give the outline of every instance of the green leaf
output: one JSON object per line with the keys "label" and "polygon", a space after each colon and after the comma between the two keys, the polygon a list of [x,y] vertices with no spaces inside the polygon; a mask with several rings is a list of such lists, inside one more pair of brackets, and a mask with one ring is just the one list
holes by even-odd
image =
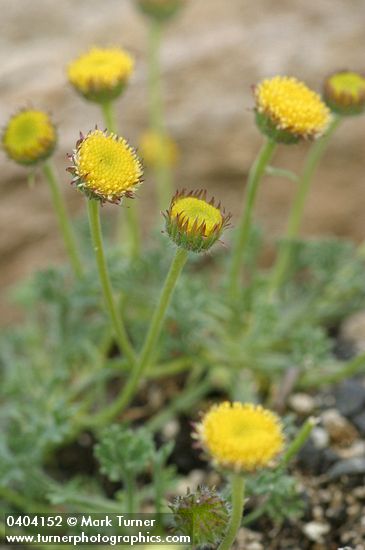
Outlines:
{"label": "green leaf", "polygon": [[122,425],[114,425],[109,427],[102,432],[100,442],[95,447],[95,455],[100,464],[101,472],[114,482],[127,480],[132,476],[134,477],[146,470],[151,462],[154,450],[154,446],[151,434],[146,430],[142,428],[134,430]]}

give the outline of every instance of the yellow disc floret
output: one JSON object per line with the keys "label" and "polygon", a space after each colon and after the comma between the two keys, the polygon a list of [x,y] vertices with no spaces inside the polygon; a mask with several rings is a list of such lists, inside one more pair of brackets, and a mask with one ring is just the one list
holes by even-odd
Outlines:
{"label": "yellow disc floret", "polygon": [[167,232],[172,239],[177,245],[189,250],[196,252],[209,249],[220,237],[223,230],[229,223],[230,215],[227,216],[219,203],[216,207],[213,199],[208,202],[206,199],[206,192],[202,190],[187,193],[183,190],[176,193],[171,202],[170,208],[165,214]]}
{"label": "yellow disc floret", "polygon": [[42,111],[30,109],[31,110],[23,110],[11,117],[5,129],[2,140],[4,148],[9,157],[20,164],[29,165],[45,159],[52,153],[56,143],[56,130],[48,114]]}
{"label": "yellow disc floret", "polygon": [[341,71],[333,74],[326,79],[324,87],[324,97],[327,104],[335,113],[346,115],[358,114],[364,111],[365,107],[365,77],[359,73],[348,71]]}
{"label": "yellow disc floret", "polygon": [[266,79],[255,88],[256,109],[260,128],[271,137],[277,137],[279,141],[296,141],[302,138],[316,138],[324,133],[330,121],[330,112],[318,94],[310,89],[303,83],[292,77],[278,76],[270,79]]}
{"label": "yellow disc floret", "polygon": [[259,406],[251,404],[233,403],[227,402],[214,406],[206,413],[198,427],[198,436],[204,448],[217,465],[239,472],[250,471],[269,466],[283,449],[284,443],[284,438],[282,425],[279,419],[274,413]]}
{"label": "yellow disc floret", "polygon": [[121,92],[128,80],[133,70],[134,64],[133,60],[129,54],[120,48],[112,48],[104,49],[95,47],[69,64],[67,71],[69,80],[76,90],[89,100],[101,102],[110,100],[116,98]]}
{"label": "yellow disc floret", "polygon": [[93,197],[105,201],[117,203],[125,196],[132,197],[137,187],[142,182],[143,171],[141,163],[134,150],[125,139],[96,129],[80,140],[72,157],[73,165],[70,170],[74,175],[74,180],[77,186]]}

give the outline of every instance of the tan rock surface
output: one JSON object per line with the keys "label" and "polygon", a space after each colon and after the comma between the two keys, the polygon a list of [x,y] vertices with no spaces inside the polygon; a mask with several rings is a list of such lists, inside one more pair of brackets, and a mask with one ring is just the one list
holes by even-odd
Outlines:
{"label": "tan rock surface", "polygon": [[[299,0],[192,0],[182,16],[171,24],[166,34],[162,54],[168,124],[182,151],[182,160],[177,179],[178,186],[209,187],[237,216],[246,173],[261,141],[253,123],[250,86],[259,79],[278,73],[295,74],[319,90],[323,76],[339,67],[363,68],[365,4],[363,0],[321,0],[310,2]],[[137,57],[137,70],[131,86],[118,106],[119,122],[124,134],[135,144],[146,123],[146,22],[136,13],[130,0],[1,0],[0,64],[0,120],[4,123],[9,115],[20,106],[30,104],[51,110],[59,125],[60,141],[56,160],[73,214],[82,209],[82,198],[69,188],[65,167],[65,153],[71,149],[79,130],[86,131],[102,120],[96,106],[82,102],[67,85],[64,68],[68,61],[93,44],[125,46]],[[36,269],[63,258],[63,248],[58,236],[46,188],[40,181],[31,192],[25,183],[25,172],[1,156],[0,248],[1,258],[0,284],[3,288]],[[364,156],[365,119],[348,120],[338,133],[319,171],[306,210],[304,231],[312,235],[329,233],[361,240],[365,235],[365,205]],[[294,187],[292,183],[272,178],[267,181],[260,194],[257,215],[271,235],[281,232]],[[275,163],[294,168],[300,167],[307,146],[281,148]],[[153,199],[153,184],[148,177],[140,199],[142,208]],[[10,322],[14,313],[3,301],[0,317],[3,323]]]}

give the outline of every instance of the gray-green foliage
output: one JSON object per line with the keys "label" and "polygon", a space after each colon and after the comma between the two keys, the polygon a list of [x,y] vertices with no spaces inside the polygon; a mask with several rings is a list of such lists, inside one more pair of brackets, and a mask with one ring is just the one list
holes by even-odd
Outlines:
{"label": "gray-green foliage", "polygon": [[[64,268],[56,268],[36,274],[32,280],[18,288],[15,294],[26,314],[22,323],[4,331],[0,338],[0,425],[2,436],[0,442],[0,484],[7,510],[32,510],[52,505],[81,510],[119,510],[124,497],[123,484],[113,500],[107,498],[99,478],[70,472],[67,479],[56,479],[54,461],[60,448],[76,441],[86,428],[92,430],[92,416],[104,407],[115,393],[110,390],[124,384],[128,374],[128,364],[116,354],[107,317],[102,308],[98,279],[93,259],[85,258],[85,280],[75,283]],[[203,379],[209,379],[210,388],[237,399],[244,396],[245,380],[258,381],[251,386],[269,393],[272,382],[280,379],[288,368],[297,367],[299,374],[298,383],[317,385],[331,376],[339,378],[349,365],[334,356],[332,340],[328,328],[336,325],[348,315],[364,306],[363,260],[353,245],[337,240],[295,243],[289,277],[278,300],[267,300],[267,273],[253,269],[260,254],[261,240],[257,231],[249,248],[250,279],[238,302],[231,307],[225,300],[221,277],[225,270],[225,253],[223,249],[210,257],[194,257],[180,280],[171,304],[156,356],[160,379],[149,378],[160,388],[164,388],[163,369],[169,362],[186,358],[188,371],[177,378],[180,390],[179,399]],[[166,509],[166,496],[178,479],[175,470],[166,465],[173,449],[173,442],[157,447],[147,426],[148,418],[142,418],[142,427],[134,428],[133,423],[106,427],[106,431],[94,431],[98,440],[95,452],[103,472],[112,480],[124,483],[128,475],[139,483],[140,502],[153,502],[158,509]],[[164,238],[132,266],[119,250],[109,250],[108,258],[114,287],[120,295],[129,334],[138,350],[141,344],[173,252]],[[281,471],[256,479],[250,489],[253,495],[263,494],[270,486],[270,499],[265,501],[265,510],[273,519],[288,509],[280,504],[295,495],[295,483]],[[188,413],[193,418],[199,403],[190,400]],[[364,368],[361,359],[355,368]],[[151,414],[162,412],[151,408]]]}

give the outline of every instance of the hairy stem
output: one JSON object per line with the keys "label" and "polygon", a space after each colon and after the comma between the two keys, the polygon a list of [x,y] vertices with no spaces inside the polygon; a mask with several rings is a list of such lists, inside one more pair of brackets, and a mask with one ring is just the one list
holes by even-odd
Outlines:
{"label": "hairy stem", "polygon": [[289,446],[284,455],[281,461],[281,465],[286,465],[295,457],[306,442],[310,435],[313,429],[317,423],[317,421],[314,417],[310,417],[303,425],[294,439]]}
{"label": "hairy stem", "polygon": [[281,246],[272,274],[270,285],[270,298],[279,290],[284,281],[290,260],[292,248],[292,242],[298,235],[303,215],[305,203],[310,190],[313,177],[319,163],[326,149],[333,134],[341,122],[341,117],[335,115],[325,135],[313,144],[308,155],[302,174],[299,181],[297,190],[289,217],[285,238],[285,243]]}
{"label": "hairy stem", "polygon": [[58,220],[60,230],[63,237],[64,243],[70,259],[71,265],[76,276],[80,278],[83,273],[82,263],[78,251],[74,233],[69,219],[67,213],[65,202],[57,181],[53,167],[50,161],[46,161],[43,165],[43,172],[49,186],[51,192],[53,204]]}
{"label": "hairy stem", "polygon": [[[136,258],[139,257],[141,245],[140,231],[136,201],[132,199],[125,199],[126,221],[129,253],[132,258]],[[104,122],[108,131],[117,134],[118,131],[114,106],[114,102],[110,101],[101,104]],[[119,241],[123,238],[124,230],[124,209],[119,215],[117,222],[117,231],[116,231]]]}
{"label": "hairy stem", "polygon": [[117,132],[116,116],[115,113],[114,104],[112,101],[108,101],[101,104],[101,107],[105,126],[108,131],[116,134]]}
{"label": "hairy stem", "polygon": [[228,291],[232,302],[237,298],[240,286],[240,277],[244,256],[249,238],[254,207],[260,183],[267,166],[271,160],[276,146],[275,142],[268,139],[264,143],[250,171],[248,181],[244,209],[238,225],[236,239],[234,243],[229,274],[228,285],[229,283]]}
{"label": "hairy stem", "polygon": [[230,550],[234,543],[238,531],[241,525],[244,507],[244,498],[245,482],[244,477],[240,474],[232,474],[231,483],[231,491],[232,507],[230,520],[227,531],[223,540],[219,545],[218,550]]}
{"label": "hairy stem", "polygon": [[159,338],[165,317],[175,287],[182,270],[187,260],[188,252],[182,248],[178,248],[165,281],[160,297],[152,318],[141,353],[122,391],[117,399],[106,409],[94,418],[94,424],[103,424],[114,418],[116,414],[122,412],[128,405],[133,398],[138,388],[139,383],[147,368],[151,364],[157,342]]}
{"label": "hairy stem", "polygon": [[87,201],[88,207],[89,222],[95,256],[98,268],[100,280],[104,297],[105,306],[109,314],[111,321],[121,352],[124,353],[130,363],[135,364],[135,354],[128,337],[120,312],[116,306],[114,301],[112,287],[106,261],[102,236],[100,219],[99,202],[91,199]]}

